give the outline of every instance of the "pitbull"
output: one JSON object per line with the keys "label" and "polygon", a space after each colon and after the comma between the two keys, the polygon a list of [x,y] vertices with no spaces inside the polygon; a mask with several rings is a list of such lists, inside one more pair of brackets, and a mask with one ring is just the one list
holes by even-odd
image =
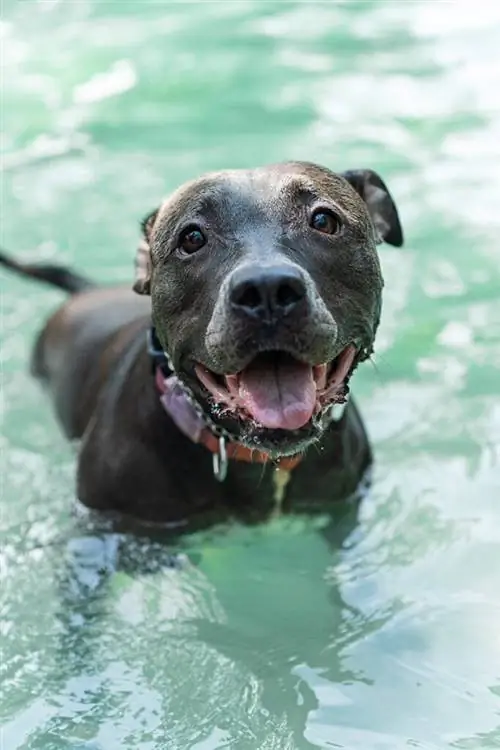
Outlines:
{"label": "pitbull", "polygon": [[301,512],[353,494],[370,467],[372,456],[367,436],[354,401],[348,399],[350,378],[357,366],[371,356],[381,311],[383,281],[377,251],[379,242],[402,246],[403,235],[396,206],[383,180],[371,169],[336,173],[312,163],[288,162],[250,170],[213,172],[180,187],[144,220],[136,260],[135,295],[130,288],[103,288],[61,266],[22,263],[1,252],[0,263],[18,273],[55,285],[71,296],[48,320],[34,345],[31,370],[50,393],[58,419],[67,438],[80,440],[77,475],[77,496],[85,506],[154,522],[180,523],[207,514],[255,517],[276,512],[276,507]]}

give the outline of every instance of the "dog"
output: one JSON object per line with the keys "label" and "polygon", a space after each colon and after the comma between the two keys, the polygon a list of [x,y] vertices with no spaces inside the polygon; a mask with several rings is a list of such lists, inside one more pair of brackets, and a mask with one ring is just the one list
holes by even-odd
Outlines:
{"label": "dog", "polygon": [[135,262],[136,276],[133,288],[104,288],[61,266],[22,263],[1,252],[0,263],[16,272],[58,287],[71,295],[45,324],[33,349],[31,371],[50,393],[61,428],[69,439],[80,441],[77,474],[77,497],[88,508],[122,514],[150,522],[178,523],[212,513],[252,517],[275,513],[277,505],[297,512],[352,495],[369,469],[373,457],[364,426],[349,393],[349,381],[356,367],[371,356],[381,312],[383,280],[376,246],[382,242],[401,247],[403,234],[395,202],[381,177],[369,169],[337,173],[313,163],[287,162],[249,170],[232,170],[210,173],[180,187],[144,220]]}

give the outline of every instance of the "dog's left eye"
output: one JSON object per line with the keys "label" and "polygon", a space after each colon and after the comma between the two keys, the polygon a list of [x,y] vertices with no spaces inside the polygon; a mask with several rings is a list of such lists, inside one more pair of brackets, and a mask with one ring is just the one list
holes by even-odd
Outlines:
{"label": "dog's left eye", "polygon": [[206,243],[206,239],[202,231],[196,226],[189,226],[181,234],[179,240],[179,249],[183,251],[186,254],[193,254],[202,248]]}
{"label": "dog's left eye", "polygon": [[332,235],[338,232],[341,226],[340,221],[332,212],[326,209],[317,209],[312,215],[310,221],[310,226],[317,231],[326,234]]}

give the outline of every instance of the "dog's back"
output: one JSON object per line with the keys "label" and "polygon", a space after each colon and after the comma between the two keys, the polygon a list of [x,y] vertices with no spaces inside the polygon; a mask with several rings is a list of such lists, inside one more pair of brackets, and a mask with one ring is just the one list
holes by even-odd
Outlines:
{"label": "dog's back", "polygon": [[71,295],[46,321],[35,342],[31,359],[31,371],[34,377],[41,381],[52,395],[57,415],[67,437],[72,439],[81,437],[100,392],[100,387],[113,357],[121,348],[128,335],[141,326],[147,329],[150,313],[150,299],[134,294],[128,286],[98,287],[93,282],[65,267],[51,264],[36,264],[24,263],[12,258],[4,252],[0,252],[0,263],[22,276],[54,286]]}
{"label": "dog's back", "polygon": [[126,287],[90,289],[72,296],[48,320],[37,339],[33,352],[31,369],[33,374],[42,381],[51,393],[58,417],[68,438],[81,437],[93,412],[105,378],[109,376],[109,370],[113,360],[122,350],[127,338],[140,326],[146,332],[149,322],[150,305]]}

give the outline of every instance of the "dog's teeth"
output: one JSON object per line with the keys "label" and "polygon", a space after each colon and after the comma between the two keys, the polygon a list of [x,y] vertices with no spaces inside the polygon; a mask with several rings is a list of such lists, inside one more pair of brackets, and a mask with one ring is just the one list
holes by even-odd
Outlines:
{"label": "dog's teeth", "polygon": [[327,381],[327,376],[328,364],[322,364],[313,368],[313,372],[317,390],[322,391],[325,389]]}

